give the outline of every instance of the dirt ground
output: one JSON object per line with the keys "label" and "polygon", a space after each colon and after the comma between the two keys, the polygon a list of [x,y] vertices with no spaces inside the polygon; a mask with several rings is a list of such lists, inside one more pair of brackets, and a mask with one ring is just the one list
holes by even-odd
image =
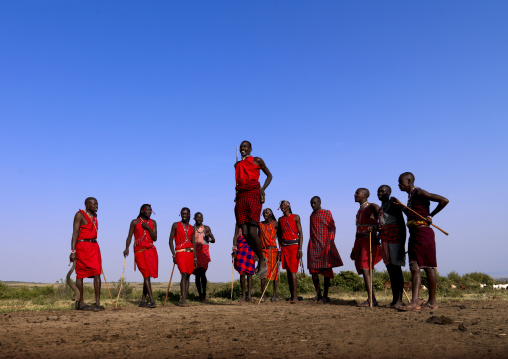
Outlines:
{"label": "dirt ground", "polygon": [[[43,358],[134,357],[170,358],[174,357],[223,358],[245,357],[250,358],[268,357],[272,358],[335,357],[358,358],[508,358],[508,302],[504,300],[491,300],[452,302],[443,304],[436,311],[402,312],[384,308],[360,308],[336,299],[330,304],[317,304],[309,300],[293,305],[283,302],[258,304],[248,303],[218,303],[204,304],[192,303],[188,309],[171,305],[153,309],[139,308],[131,305],[116,309],[110,308],[98,313],[73,311],[25,311],[0,314],[0,358],[39,357]],[[451,318],[452,324],[431,324],[426,321],[433,316],[445,316]]]}

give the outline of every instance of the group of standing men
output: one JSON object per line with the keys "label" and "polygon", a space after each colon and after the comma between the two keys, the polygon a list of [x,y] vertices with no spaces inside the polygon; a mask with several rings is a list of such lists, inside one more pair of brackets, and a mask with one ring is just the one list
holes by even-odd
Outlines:
{"label": "group of standing men", "polygon": [[[102,265],[101,253],[97,240],[98,223],[97,218],[98,203],[95,198],[90,197],[85,200],[85,211],[80,210],[75,214],[71,247],[70,261],[76,262],[76,283],[80,296],[77,306],[78,310],[97,311],[105,309],[100,304],[100,297]],[[198,211],[194,217],[195,222],[194,226],[189,224],[191,214],[189,208],[182,208],[180,213],[181,221],[173,223],[169,238],[169,245],[172,253],[173,261],[181,273],[180,287],[182,299],[181,306],[188,307],[186,302],[190,280],[190,275],[195,274],[200,301],[206,301],[206,289],[207,283],[206,272],[210,258],[208,243],[214,243],[215,239],[209,226],[203,225],[203,215]],[[153,214],[151,204],[143,204],[136,219],[131,221],[126,243],[126,247],[123,254],[126,258],[129,254],[129,248],[134,235],[134,269],[138,268],[143,277],[143,290],[140,307],[156,308],[151,286],[151,278],[158,278],[158,255],[154,243],[157,239],[157,223],[149,217]],[[83,278],[94,278],[95,300],[95,305],[86,305],[83,300]]]}
{"label": "group of standing men", "polygon": [[[382,206],[368,202],[369,190],[365,188],[359,188],[354,195],[355,201],[361,204],[356,216],[356,236],[354,245],[350,258],[354,260],[358,275],[363,275],[369,299],[358,306],[378,306],[370,284],[373,266],[382,260],[386,265],[390,277],[393,297],[389,307],[405,311],[425,309],[437,309],[436,294],[436,270],[437,264],[434,232],[431,227],[433,217],[448,204],[448,199],[436,194],[430,193],[414,185],[415,177],[411,172],[405,172],[399,176],[398,183],[400,190],[408,193],[408,203],[405,207],[395,197],[391,197],[391,188],[387,185],[380,186],[377,193]],[[251,156],[252,147],[250,142],[244,140],[240,146],[241,160],[235,164],[236,194],[235,215],[238,229],[235,233],[234,245],[236,244],[238,231],[244,234],[245,241],[258,259],[257,273],[260,278],[274,280],[274,294],[278,274],[273,272],[278,269],[279,259],[287,273],[291,296],[290,303],[296,303],[298,299],[296,290],[298,265],[302,257],[303,238],[300,217],[292,212],[290,203],[285,200],[280,202],[280,209],[284,214],[276,221],[271,209],[267,208],[263,211],[264,221],[259,222],[262,205],[265,199],[265,191],[273,178],[264,161],[260,158]],[[307,252],[307,263],[317,294],[316,299],[319,303],[329,301],[328,292],[330,285],[330,279],[334,276],[332,268],[342,266],[342,261],[334,242],[336,229],[331,212],[321,208],[321,199],[317,195],[311,199],[310,234]],[[412,300],[404,306],[402,302],[402,296],[404,289],[404,280],[401,267],[405,265],[405,254],[406,232],[403,214],[407,215],[409,232],[408,254],[412,279]],[[429,298],[426,302],[419,298],[421,283],[421,269],[425,270],[428,280]],[[259,178],[261,169],[267,176],[263,187],[260,187]],[[278,239],[280,251],[274,258],[274,252],[275,235]],[[324,293],[321,295],[319,275],[324,275]],[[436,208],[430,212],[430,201],[437,202]],[[242,283],[243,296],[245,300],[245,291]]]}
{"label": "group of standing men", "polygon": [[[437,309],[436,296],[436,249],[434,233],[430,226],[432,218],[448,204],[448,199],[414,186],[415,179],[413,173],[407,172],[399,176],[398,183],[400,190],[408,193],[408,203],[406,208],[395,197],[391,197],[391,188],[387,185],[380,186],[377,193],[382,206],[368,202],[369,189],[359,188],[353,196],[360,206],[356,216],[356,237],[351,256],[359,275],[363,275],[369,299],[359,306],[378,306],[370,284],[372,267],[383,259],[390,276],[393,298],[389,306],[401,310]],[[289,201],[281,200],[279,209],[284,213],[277,222],[271,208],[263,209],[264,221],[260,221],[262,207],[265,200],[265,192],[273,177],[262,158],[251,156],[252,144],[244,140],[240,146],[241,160],[235,163],[236,194],[235,214],[236,220],[233,250],[234,263],[241,276],[243,300],[250,299],[251,277],[255,272],[262,280],[262,287],[265,287],[266,279],[274,281],[274,294],[271,301],[276,301],[276,288],[279,275],[279,261],[287,271],[289,287],[291,292],[290,303],[297,303],[297,278],[298,266],[302,258],[303,237],[300,216],[293,214]],[[98,227],[97,217],[98,203],[95,198],[90,197],[85,200],[85,211],[79,209],[74,218],[70,260],[76,262],[76,282],[80,295],[78,309],[98,311],[104,309],[100,305],[100,296],[102,264],[100,250],[96,239]],[[180,288],[182,299],[181,306],[189,306],[186,302],[191,274],[195,274],[200,301],[206,301],[206,272],[210,259],[208,244],[216,242],[209,226],[203,225],[203,214],[195,213],[195,226],[189,224],[191,213],[186,207],[180,211],[181,221],[173,223],[169,239],[169,245],[175,262],[181,274]],[[344,265],[334,242],[336,229],[331,211],[321,208],[321,199],[315,195],[310,202],[313,211],[310,217],[310,234],[307,252],[307,264],[317,293],[316,300],[321,303],[330,301],[328,294],[331,279],[334,275],[332,268]],[[135,262],[144,279],[141,307],[155,307],[150,278],[158,278],[158,256],[154,243],[157,239],[157,223],[151,219],[152,209],[150,204],[143,204],[140,209],[138,217],[131,222],[123,255],[127,257],[133,235],[135,240],[134,248]],[[405,251],[406,233],[403,213],[407,215],[409,232],[408,254],[412,278],[412,301],[402,305],[402,297],[404,280],[401,267],[405,265]],[[96,303],[92,306],[85,305],[83,298],[83,278],[93,278]],[[421,283],[421,268],[426,271],[429,289],[429,299],[425,302],[418,297]],[[249,296],[245,296],[245,276],[249,277]],[[318,275],[324,275],[324,292],[322,295]],[[262,188],[259,181],[260,171],[265,173],[266,179]],[[430,201],[438,203],[434,211],[430,211]],[[255,269],[254,260],[259,263]]]}

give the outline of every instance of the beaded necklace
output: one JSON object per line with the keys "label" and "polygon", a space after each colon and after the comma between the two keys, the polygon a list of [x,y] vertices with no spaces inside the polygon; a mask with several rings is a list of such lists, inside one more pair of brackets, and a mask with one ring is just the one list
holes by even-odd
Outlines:
{"label": "beaded necklace", "polygon": [[419,187],[413,187],[410,192],[408,196],[408,205],[407,205],[410,209],[411,207],[413,196],[417,189],[419,189]]}
{"label": "beaded necklace", "polygon": [[370,205],[370,204],[367,200],[366,202],[360,205],[360,209],[358,213],[357,212],[356,220],[356,224],[357,226],[361,225],[359,223],[361,217],[363,213],[363,212],[368,205]]}

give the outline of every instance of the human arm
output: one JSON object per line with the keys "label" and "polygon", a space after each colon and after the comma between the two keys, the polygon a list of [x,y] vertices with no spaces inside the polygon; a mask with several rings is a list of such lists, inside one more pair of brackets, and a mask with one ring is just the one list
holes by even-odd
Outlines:
{"label": "human arm", "polygon": [[265,175],[267,176],[263,186],[260,189],[260,194],[263,198],[265,193],[264,193],[266,189],[272,181],[273,177],[271,173],[267,167],[264,161],[259,157],[254,157],[253,162],[257,165],[258,165]]}
{"label": "human arm", "polygon": [[332,242],[335,238],[336,232],[336,228],[334,220],[332,215],[331,212],[329,212],[328,221],[327,225],[329,233],[329,237]]}
{"label": "human arm", "polygon": [[432,223],[432,217],[433,217],[438,213],[449,203],[448,199],[442,196],[435,194],[430,193],[420,188],[418,188],[415,194],[420,195],[429,200],[429,201],[436,202],[438,203],[435,209],[427,216],[426,220],[430,223]]}
{"label": "human arm", "polygon": [[177,223],[179,222],[175,222],[172,226],[169,238],[169,246],[172,253],[173,258],[173,262],[176,263],[176,253],[174,248],[174,244],[173,242],[176,231]]}
{"label": "human arm", "polygon": [[237,244],[237,238],[239,230],[237,226],[235,226],[235,228],[233,240],[232,257],[234,258],[236,256]]}
{"label": "human arm", "polygon": [[77,238],[79,237],[80,229],[81,222],[82,222],[84,218],[81,212],[77,212],[74,218],[73,223],[73,233],[71,239],[71,253],[69,257],[70,261],[73,262],[75,261],[76,257],[75,251],[77,242]]}
{"label": "human arm", "polygon": [[299,234],[299,238],[298,249],[297,258],[300,259],[302,258],[303,254],[302,250],[303,242],[303,233],[301,225],[300,216],[295,214],[294,217],[297,227]]}
{"label": "human arm", "polygon": [[209,226],[205,226],[205,240],[209,243],[215,243],[215,239],[213,235],[210,227]]}
{"label": "human arm", "polygon": [[149,226],[147,222],[143,222],[142,224],[142,228],[148,231],[153,242],[154,240],[154,243],[157,239],[157,226],[156,221],[152,220],[153,225],[153,229]]}
{"label": "human arm", "polygon": [[[370,218],[376,220],[376,223],[378,218],[380,208],[377,204],[371,203],[371,204],[369,207],[371,213],[370,214]],[[370,226],[368,230],[370,232],[376,232],[377,226]]]}
{"label": "human arm", "polygon": [[139,218],[131,221],[129,230],[128,235],[126,241],[126,247],[123,253],[125,258],[126,257],[129,255],[129,248],[131,243],[135,225],[139,222]]}

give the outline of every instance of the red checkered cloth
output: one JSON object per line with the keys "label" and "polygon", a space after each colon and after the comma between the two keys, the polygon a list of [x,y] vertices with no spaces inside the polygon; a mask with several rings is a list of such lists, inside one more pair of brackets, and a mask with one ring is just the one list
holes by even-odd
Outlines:
{"label": "red checkered cloth", "polygon": [[389,224],[380,226],[379,229],[378,236],[381,241],[388,243],[399,243],[399,242],[401,238],[400,231],[400,227],[399,225],[395,223],[396,224]]}
{"label": "red checkered cloth", "polygon": [[201,267],[205,269],[205,272],[208,268],[208,263],[212,261],[211,260],[209,252],[209,246],[207,245],[200,244],[196,244],[196,247],[197,265],[199,269]]}
{"label": "red checkered cloth", "polygon": [[311,274],[319,274],[329,278],[334,278],[334,274],[332,268],[327,268],[325,269],[310,269],[309,272]]}
{"label": "red checkered cloth", "polygon": [[235,214],[238,225],[255,222],[257,225],[260,219],[262,206],[260,198],[260,185],[258,181],[251,181],[245,184],[240,184],[236,186],[237,193],[236,197]]}
{"label": "red checkered cloth", "polygon": [[251,250],[243,236],[238,236],[237,241],[237,248],[234,267],[240,274],[245,273],[250,274],[254,274],[255,272],[254,252]]}
{"label": "red checkered cloth", "polygon": [[336,229],[333,217],[329,210],[321,209],[312,213],[310,217],[310,236],[307,251],[307,268],[310,270],[317,270],[343,266],[343,263],[334,242]]}

